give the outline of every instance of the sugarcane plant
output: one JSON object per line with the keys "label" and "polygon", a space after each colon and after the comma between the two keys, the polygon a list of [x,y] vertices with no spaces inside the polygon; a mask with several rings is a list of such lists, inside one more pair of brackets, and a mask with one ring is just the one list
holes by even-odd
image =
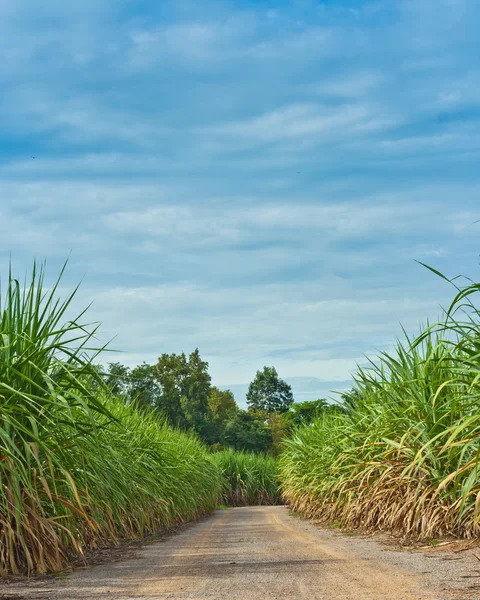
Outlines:
{"label": "sugarcane plant", "polygon": [[341,410],[334,413],[326,413],[311,426],[297,429],[286,443],[279,463],[285,499],[293,508],[308,516],[327,522],[338,521],[344,526],[386,530],[405,536],[427,539],[447,534],[466,538],[480,535],[480,314],[474,300],[480,288],[480,284],[470,284],[461,289],[456,282],[457,294],[440,323],[425,328],[417,338],[398,341],[393,352],[380,354],[365,368],[359,368],[355,376],[355,384]]}
{"label": "sugarcane plant", "polygon": [[0,574],[57,571],[89,549],[152,533],[171,524],[190,519],[215,507],[221,483],[220,473],[204,447],[197,439],[168,427],[160,416],[139,411],[134,403],[126,404],[123,398],[113,397],[106,386],[96,365],[103,348],[94,343],[98,325],[88,323],[85,310],[74,312],[78,286],[62,300],[59,296],[64,267],[56,281],[48,288],[45,283],[45,268],[35,264],[29,281],[23,285],[9,272],[0,293]]}

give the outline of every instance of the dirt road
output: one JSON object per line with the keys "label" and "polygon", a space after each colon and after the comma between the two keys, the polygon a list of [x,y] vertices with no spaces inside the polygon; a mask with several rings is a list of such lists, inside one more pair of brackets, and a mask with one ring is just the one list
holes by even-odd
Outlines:
{"label": "dirt road", "polygon": [[[399,600],[459,598],[480,598],[480,591],[469,577],[479,577],[479,562],[470,564],[462,555],[461,564],[443,555],[426,556],[422,554],[387,550],[378,542],[360,537],[350,537],[319,529],[307,522],[294,518],[282,507],[251,507],[218,511],[213,517],[161,542],[146,546],[133,558],[77,572],[62,580],[39,581],[24,587],[17,585],[0,588],[0,598],[25,598],[29,600],[142,600],[179,599],[238,600],[290,600],[303,599],[334,600]],[[461,587],[457,595],[446,591],[447,581]]]}

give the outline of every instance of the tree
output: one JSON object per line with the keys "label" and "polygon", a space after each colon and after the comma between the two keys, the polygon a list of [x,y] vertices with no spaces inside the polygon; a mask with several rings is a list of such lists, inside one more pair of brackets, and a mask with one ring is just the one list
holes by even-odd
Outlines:
{"label": "tree", "polygon": [[114,394],[123,397],[126,402],[135,402],[142,410],[156,410],[162,413],[170,425],[195,432],[204,442],[214,448],[224,448],[230,446],[237,449],[275,454],[280,451],[282,441],[292,424],[286,420],[288,408],[293,401],[291,389],[278,375],[274,367],[267,367],[257,373],[254,381],[250,384],[248,396],[249,411],[239,410],[232,392],[212,386],[207,362],[201,359],[199,350],[195,349],[188,357],[185,353],[162,354],[155,365],[144,363],[131,369],[119,363],[110,363],[107,368],[100,365],[92,365],[92,377],[86,378],[86,384],[94,386],[105,386]]}
{"label": "tree", "polygon": [[214,419],[220,421],[226,421],[235,415],[238,409],[233,393],[229,390],[222,391],[216,387],[212,387],[208,399],[208,404],[211,412]]}
{"label": "tree", "polygon": [[163,353],[154,367],[154,377],[161,389],[161,393],[158,399],[157,407],[164,415],[171,425],[181,427],[185,425],[185,418],[181,404],[182,394],[185,388],[185,380],[187,376],[187,362],[184,352],[180,355]]}
{"label": "tree", "polygon": [[104,377],[107,386],[113,395],[125,395],[128,393],[129,385],[129,378],[130,372],[129,368],[118,362],[113,363],[109,363],[107,371]]}
{"label": "tree", "polygon": [[329,405],[325,399],[319,399],[311,401],[306,401],[299,403],[293,403],[289,408],[288,412],[285,413],[285,421],[291,425],[289,426],[297,426],[313,422]]}
{"label": "tree", "polygon": [[287,411],[289,407],[294,401],[291,386],[279,377],[275,368],[265,366],[263,371],[257,371],[255,378],[250,384],[247,395],[247,403],[250,409],[255,411],[278,412],[282,413]]}
{"label": "tree", "polygon": [[129,380],[129,397],[130,401],[136,402],[139,407],[146,408],[158,408],[162,392],[161,387],[155,378],[154,366],[148,364],[145,362],[131,370]]}
{"label": "tree", "polygon": [[206,419],[209,412],[209,407],[208,400],[211,389],[211,377],[208,371],[208,362],[201,360],[198,348],[190,354],[187,364],[186,376],[183,382],[181,404],[185,416],[188,422],[196,429],[203,424]]}
{"label": "tree", "polygon": [[239,410],[230,421],[226,422],[224,440],[225,444],[237,450],[242,450],[258,452],[266,452],[271,449],[273,440],[271,431],[267,424],[260,418],[251,412]]}
{"label": "tree", "polygon": [[[272,438],[271,454],[275,456],[279,455],[282,449],[282,442],[288,435],[291,428],[290,424],[285,418],[288,413],[281,413],[276,412],[272,413],[264,413],[264,421],[271,432]],[[262,413],[254,413],[258,414],[259,418],[262,418]]]}
{"label": "tree", "polygon": [[172,424],[176,426],[194,428],[201,436],[201,431],[204,427],[209,413],[208,399],[211,388],[211,378],[208,372],[208,362],[201,360],[198,348],[187,359],[185,354],[162,354],[154,368],[154,376],[161,389],[161,393],[158,399],[158,407]]}
{"label": "tree", "polygon": [[233,419],[238,411],[238,407],[233,394],[230,390],[223,391],[215,387],[212,387],[208,398],[209,412],[208,426],[204,424],[203,439],[218,449],[224,448],[226,444],[225,437],[227,423]]}

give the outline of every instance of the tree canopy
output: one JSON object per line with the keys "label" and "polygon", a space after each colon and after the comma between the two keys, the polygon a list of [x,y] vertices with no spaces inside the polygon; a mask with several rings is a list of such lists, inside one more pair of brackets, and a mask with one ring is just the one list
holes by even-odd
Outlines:
{"label": "tree canopy", "polygon": [[272,431],[264,421],[259,417],[247,411],[239,410],[232,419],[226,423],[225,440],[226,444],[236,450],[241,450],[262,452],[266,452],[271,448],[273,441]]}
{"label": "tree canopy", "polygon": [[188,355],[184,353],[162,354],[154,365],[145,363],[130,368],[118,362],[112,362],[107,367],[97,366],[98,374],[113,394],[123,397],[127,403],[134,402],[143,409],[161,413],[170,425],[186,431],[191,431],[213,449],[232,447],[236,449],[275,454],[280,451],[283,439],[294,425],[309,422],[327,402],[323,400],[294,404],[290,386],[280,378],[274,367],[266,367],[257,373],[248,390],[247,398],[248,410],[241,410],[236,403],[233,393],[229,390],[222,390],[212,385],[208,362],[202,359],[198,348]]}
{"label": "tree canopy", "polygon": [[288,411],[285,415],[292,426],[296,426],[308,424],[314,421],[330,404],[324,398],[311,401],[306,401],[298,403],[294,403],[290,406]]}
{"label": "tree canopy", "polygon": [[226,421],[236,413],[238,409],[233,393],[229,390],[222,391],[216,387],[212,387],[208,399],[208,404],[211,412],[214,419],[221,421]]}
{"label": "tree canopy", "polygon": [[144,362],[131,370],[129,380],[130,385],[129,390],[129,398],[143,408],[154,407],[158,407],[160,396],[161,398],[161,388],[155,377],[154,367]]}
{"label": "tree canopy", "polygon": [[247,403],[250,409],[254,411],[265,411],[271,413],[276,412],[281,413],[286,412],[294,400],[291,388],[284,380],[279,377],[275,367],[271,367],[265,366],[262,371],[257,371],[255,378],[250,384],[247,395]]}

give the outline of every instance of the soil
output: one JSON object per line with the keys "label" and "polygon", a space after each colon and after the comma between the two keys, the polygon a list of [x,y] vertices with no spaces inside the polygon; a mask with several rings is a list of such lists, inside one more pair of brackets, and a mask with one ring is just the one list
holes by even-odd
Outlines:
{"label": "soil", "polygon": [[379,537],[353,536],[318,527],[310,522],[293,518],[284,506],[235,508],[218,511],[212,517],[167,538],[131,551],[118,560],[83,569],[62,577],[18,581],[0,586],[0,600],[158,600],[162,599],[255,600],[293,600],[300,599],[340,600],[480,600],[480,561],[478,549],[469,547],[453,550],[448,546],[414,550],[396,547]]}

